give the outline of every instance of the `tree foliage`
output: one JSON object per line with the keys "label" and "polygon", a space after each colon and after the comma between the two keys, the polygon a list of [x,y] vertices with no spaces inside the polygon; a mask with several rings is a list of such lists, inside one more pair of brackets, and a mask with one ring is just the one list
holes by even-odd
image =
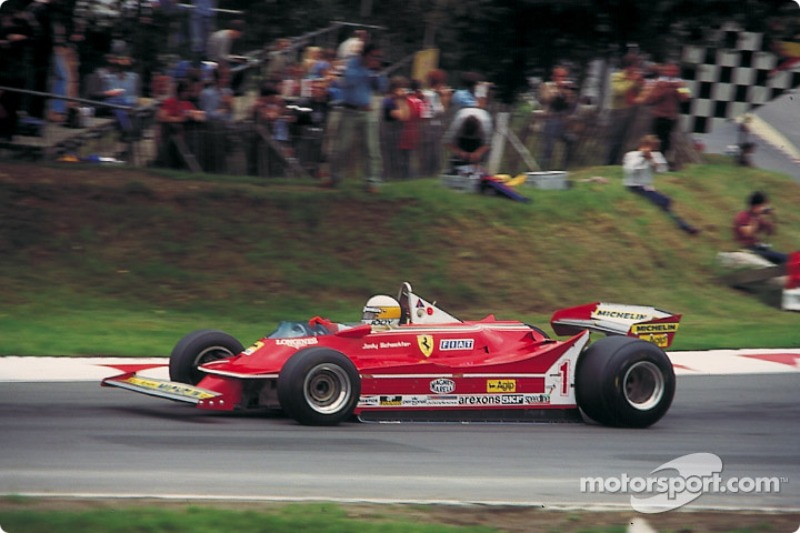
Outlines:
{"label": "tree foliage", "polygon": [[737,21],[751,31],[769,31],[771,23],[780,18],[793,17],[800,18],[797,4],[791,0],[376,0],[220,0],[220,7],[245,10],[252,31],[249,37],[265,43],[281,36],[295,36],[322,28],[336,20],[386,27],[380,37],[395,60],[422,48],[426,37],[434,37],[433,42],[441,51],[441,66],[451,72],[473,70],[482,73],[497,86],[499,94],[505,101],[527,86],[527,76],[545,76],[558,62],[570,62],[579,65],[598,56],[615,57],[624,53],[631,42],[657,61],[673,58],[682,41],[701,39],[705,30],[719,25],[725,21]]}

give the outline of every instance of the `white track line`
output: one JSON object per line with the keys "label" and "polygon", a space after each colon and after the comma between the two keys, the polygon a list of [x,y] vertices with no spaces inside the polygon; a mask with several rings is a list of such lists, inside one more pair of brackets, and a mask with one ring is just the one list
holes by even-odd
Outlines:
{"label": "white track line", "polygon": [[[4,356],[0,359],[0,382],[67,382],[98,381],[122,373],[127,369],[140,366],[152,366],[140,372],[144,375],[159,379],[168,379],[168,358],[102,357],[44,357]],[[687,351],[668,353],[678,375],[714,375],[800,372],[800,349],[742,349],[738,350]]]}

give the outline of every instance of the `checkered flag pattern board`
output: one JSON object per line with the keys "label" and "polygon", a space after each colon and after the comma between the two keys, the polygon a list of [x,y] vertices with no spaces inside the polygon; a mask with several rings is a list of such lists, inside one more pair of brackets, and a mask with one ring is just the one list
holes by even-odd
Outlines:
{"label": "checkered flag pattern board", "polygon": [[800,68],[775,71],[781,59],[769,49],[769,40],[761,33],[747,32],[733,25],[727,25],[714,32],[709,41],[712,45],[688,45],[683,48],[681,57],[682,71],[681,75],[691,90],[692,98],[683,105],[681,122],[682,130],[697,133],[708,133],[717,125],[740,116],[776,98],[786,91],[800,86]]}

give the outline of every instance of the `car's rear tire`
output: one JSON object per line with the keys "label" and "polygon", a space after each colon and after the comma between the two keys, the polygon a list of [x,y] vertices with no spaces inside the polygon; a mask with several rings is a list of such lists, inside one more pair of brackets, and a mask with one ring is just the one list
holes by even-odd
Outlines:
{"label": "car's rear tire", "polygon": [[354,364],[342,353],[326,348],[309,348],[297,352],[283,365],[278,380],[278,398],[284,412],[302,424],[318,426],[338,424],[351,416],[359,400],[361,385],[359,374]]}
{"label": "car's rear tire", "polygon": [[171,352],[169,364],[170,380],[195,385],[206,375],[198,369],[202,364],[236,355],[243,351],[243,346],[236,338],[224,332],[216,330],[199,330],[188,334],[177,343]]}
{"label": "car's rear tire", "polygon": [[654,344],[642,340],[620,336],[612,336],[593,343],[580,357],[576,371],[576,396],[579,407],[590,418],[602,424],[613,426],[639,428],[650,426],[662,418],[671,405],[675,390],[675,377],[672,365],[666,354]]}

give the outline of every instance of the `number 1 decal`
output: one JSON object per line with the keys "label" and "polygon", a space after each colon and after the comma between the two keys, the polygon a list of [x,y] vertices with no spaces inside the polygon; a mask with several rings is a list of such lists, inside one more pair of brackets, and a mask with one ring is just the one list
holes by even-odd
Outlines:
{"label": "number 1 decal", "polygon": [[569,392],[569,365],[570,361],[566,359],[559,367],[559,371],[561,379],[561,396],[567,396]]}

